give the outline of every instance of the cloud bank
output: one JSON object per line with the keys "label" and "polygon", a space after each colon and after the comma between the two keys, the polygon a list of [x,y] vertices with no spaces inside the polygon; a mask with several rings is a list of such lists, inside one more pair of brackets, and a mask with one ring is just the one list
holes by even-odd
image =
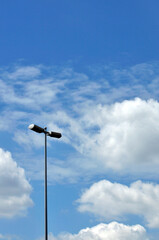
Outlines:
{"label": "cloud bank", "polygon": [[[77,164],[81,169],[81,173],[85,169],[89,168],[89,172],[105,173],[111,170],[120,174],[125,174],[125,173],[142,175],[147,174],[157,173],[159,166],[159,150],[158,146],[159,138],[159,126],[158,122],[159,116],[159,103],[153,99],[146,101],[139,98],[131,100],[127,100],[109,105],[100,105],[86,106],[80,111],[80,115],[77,119],[71,117],[64,112],[57,112],[56,115],[51,115],[50,118],[54,119],[54,122],[59,124],[63,133],[65,142],[71,144],[81,156],[80,161],[80,165],[78,161]],[[51,123],[51,119],[47,120]]]}
{"label": "cloud bank", "polygon": [[113,183],[107,180],[103,180],[93,184],[90,188],[85,190],[85,191],[77,202],[79,203],[78,210],[81,212],[86,212],[93,213],[95,216],[100,217],[105,220],[116,220],[121,219],[129,214],[130,215],[135,215],[142,216],[147,223],[148,227],[155,228],[159,228],[159,208],[158,204],[159,194],[159,185],[151,183],[144,183],[140,181],[135,182],[128,186],[121,184],[117,183]]}
{"label": "cloud bank", "polygon": [[31,207],[33,204],[32,199],[31,201],[30,194],[32,189],[29,183],[26,179],[25,174],[23,169],[17,166],[17,163],[13,160],[11,155],[9,152],[5,152],[4,150],[0,148],[0,204],[0,218],[11,218],[17,215],[25,215],[27,208]]}
{"label": "cloud bank", "polygon": [[68,233],[59,235],[58,237],[55,237],[51,234],[50,233],[49,240],[129,240],[148,240],[148,238],[146,235],[146,230],[140,225],[136,225],[130,226],[122,224],[116,222],[112,222],[108,224],[106,224],[102,223],[98,225],[91,228],[82,229],[78,234],[70,234]]}

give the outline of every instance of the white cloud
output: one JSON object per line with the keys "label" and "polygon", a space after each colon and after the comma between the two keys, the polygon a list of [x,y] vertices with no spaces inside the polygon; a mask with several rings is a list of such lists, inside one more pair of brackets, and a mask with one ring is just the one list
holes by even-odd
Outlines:
{"label": "white cloud", "polygon": [[17,130],[14,134],[14,140],[21,145],[23,145],[29,149],[31,146],[34,147],[39,148],[44,146],[44,138],[43,134],[38,134],[29,130],[27,131],[28,126],[27,125],[25,131],[23,130],[24,131]]}
{"label": "white cloud", "polygon": [[108,224],[106,224],[102,223],[98,225],[91,228],[82,229],[78,234],[70,234],[68,233],[59,235],[58,237],[54,237],[51,233],[49,236],[49,240],[129,240],[148,240],[148,238],[146,235],[146,230],[140,225],[136,225],[130,226],[122,224],[116,222],[112,222]]}
{"label": "white cloud", "polygon": [[159,126],[158,122],[159,116],[159,103],[152,99],[147,101],[137,98],[133,100],[127,100],[109,105],[96,105],[86,106],[80,109],[78,118],[74,118],[62,111],[50,116],[50,121],[54,118],[54,122],[60,125],[66,143],[70,143],[85,159],[81,162],[81,166],[87,166],[89,161],[96,172],[104,171],[111,169],[121,173],[128,172],[138,172],[142,173],[146,171],[151,172],[155,171],[159,165],[159,159],[158,161],[159,151],[158,145],[159,139]]}
{"label": "white cloud", "polygon": [[6,104],[15,104],[27,106],[31,106],[32,102],[32,100],[26,97],[23,93],[22,88],[17,95],[17,86],[15,87],[11,84],[4,81],[0,80],[0,95],[1,101],[5,103]]}
{"label": "white cloud", "polygon": [[79,177],[80,174],[74,169],[66,165],[64,161],[55,161],[57,162],[53,164],[53,163],[48,165],[49,170],[48,171],[48,178],[50,182],[56,182],[63,183],[68,181],[70,183],[75,183]]}
{"label": "white cloud", "polygon": [[124,101],[120,103],[116,103],[110,106],[107,105],[103,106],[97,106],[93,109],[87,111],[81,121],[86,128],[99,128],[94,134],[90,134],[91,140],[84,144],[85,146],[84,152],[87,152],[97,158],[102,160],[103,164],[111,168],[116,169],[122,169],[131,165],[138,163],[158,163],[158,159],[159,151],[157,144],[159,137],[159,127],[158,123],[159,113],[159,103],[153,100],[145,101],[138,98],[134,100],[128,101]]}
{"label": "white cloud", "polygon": [[94,214],[95,216],[100,217],[106,220],[115,220],[120,219],[128,214],[138,215],[139,216],[143,216],[148,226],[152,228],[159,228],[159,208],[158,204],[159,194],[159,186],[151,183],[144,183],[140,181],[135,182],[130,185],[130,187],[117,183],[112,183],[106,180],[102,180],[94,184],[88,189],[84,192],[78,201],[79,205],[78,210],[81,212],[89,212]]}
{"label": "white cloud", "polygon": [[0,204],[0,218],[9,218],[13,217],[17,215],[25,215],[27,208],[32,206],[33,204],[32,199],[31,201],[30,194],[32,189],[25,176],[24,169],[18,167],[16,162],[12,159],[10,152],[6,152],[2,149],[0,147]]}
{"label": "white cloud", "polygon": [[26,98],[31,100],[31,102],[32,108],[36,108],[38,106],[46,106],[50,107],[51,102],[54,106],[53,100],[54,102],[56,99],[56,95],[62,91],[61,89],[63,86],[63,82],[58,82],[56,81],[52,78],[49,79],[37,80],[35,80],[30,83],[25,84],[24,94],[26,97]]}
{"label": "white cloud", "polygon": [[31,114],[24,111],[11,111],[7,109],[4,109],[6,110],[1,112],[0,125],[0,130],[2,131],[11,132],[11,128],[14,133],[13,129],[17,129],[15,128],[19,125],[26,124],[26,120],[27,118],[31,118]]}
{"label": "white cloud", "polygon": [[2,101],[7,104],[18,104],[18,106],[24,106],[26,110],[27,109],[38,109],[38,110],[43,106],[47,106],[47,104],[49,108],[51,103],[56,100],[56,94],[60,93],[60,87],[62,87],[62,83],[59,83],[55,82],[54,84],[54,80],[48,79],[43,79],[41,80],[34,80],[27,82],[18,82],[14,85],[15,84],[5,83],[4,81],[0,80],[0,96]]}
{"label": "white cloud", "polygon": [[13,80],[18,78],[22,79],[26,79],[38,77],[41,73],[40,66],[17,66],[14,71],[11,72],[7,74],[6,72],[6,76],[4,76],[10,78],[8,79],[13,79]]}
{"label": "white cloud", "polygon": [[5,69],[0,71],[0,94],[1,100],[6,104],[13,104],[11,105],[17,104],[17,106],[22,106],[26,109],[34,109],[39,110],[41,107],[46,106],[50,107],[50,103],[55,106],[56,94],[61,93],[65,80],[57,81],[60,79],[54,79],[49,72],[48,68],[45,72],[45,76],[42,75],[44,69],[43,66],[19,66],[15,67],[14,71],[8,70],[7,72]]}

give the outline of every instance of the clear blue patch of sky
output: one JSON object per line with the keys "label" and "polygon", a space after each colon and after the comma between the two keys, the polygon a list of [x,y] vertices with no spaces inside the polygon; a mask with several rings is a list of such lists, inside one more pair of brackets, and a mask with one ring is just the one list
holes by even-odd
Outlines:
{"label": "clear blue patch of sky", "polygon": [[157,0],[126,1],[122,0],[117,1],[113,0],[104,1],[90,0],[81,1],[79,0],[53,0],[41,1],[33,0],[24,1],[16,0],[14,1],[2,0],[0,12],[0,47],[1,57],[0,64],[2,65],[15,62],[18,59],[24,59],[30,63],[60,64],[72,60],[77,61],[78,65],[102,62],[116,62],[131,63],[156,60],[159,54],[158,44],[159,30],[159,23],[158,10],[159,4]]}

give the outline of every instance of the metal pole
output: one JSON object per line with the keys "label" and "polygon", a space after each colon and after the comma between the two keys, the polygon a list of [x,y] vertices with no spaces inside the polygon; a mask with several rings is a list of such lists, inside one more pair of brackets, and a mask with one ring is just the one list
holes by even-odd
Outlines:
{"label": "metal pole", "polygon": [[[45,240],[48,240],[48,224],[47,209],[47,134],[45,131]],[[47,129],[46,127],[45,130]]]}
{"label": "metal pole", "polygon": [[44,133],[45,135],[45,175],[44,192],[44,200],[45,204],[44,202],[45,208],[44,206],[45,210],[44,208],[45,214],[44,212],[45,218],[44,216],[45,220],[45,240],[48,240],[48,218],[47,201],[47,136],[48,136],[56,138],[60,138],[62,137],[61,133],[50,131],[52,132],[47,132],[47,127],[43,128],[40,127],[34,124],[30,124],[29,127],[29,129],[34,131],[38,133]]}

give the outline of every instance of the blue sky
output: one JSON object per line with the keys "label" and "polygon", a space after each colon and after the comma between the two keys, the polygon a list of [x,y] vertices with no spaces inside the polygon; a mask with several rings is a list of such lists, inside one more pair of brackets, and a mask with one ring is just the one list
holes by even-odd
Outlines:
{"label": "blue sky", "polygon": [[34,123],[42,127],[47,126],[49,130],[62,132],[62,138],[58,140],[54,139],[48,139],[48,182],[49,240],[96,240],[128,239],[139,240],[154,240],[159,238],[159,209],[158,205],[159,193],[159,151],[158,147],[159,137],[159,104],[158,100],[159,90],[159,23],[158,10],[159,4],[157,0],[128,1],[124,0],[87,0],[83,1],[75,0],[43,0],[11,1],[1,1],[0,14],[0,109],[1,113],[0,124],[0,240],[44,240],[44,136],[30,131],[27,125]]}

